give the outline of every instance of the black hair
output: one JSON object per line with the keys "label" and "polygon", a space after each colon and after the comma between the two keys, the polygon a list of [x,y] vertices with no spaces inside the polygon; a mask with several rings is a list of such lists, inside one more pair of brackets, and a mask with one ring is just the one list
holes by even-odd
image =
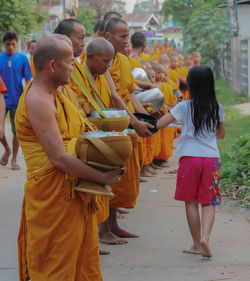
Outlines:
{"label": "black hair", "polygon": [[95,34],[98,30],[99,32],[102,26],[103,22],[102,20],[101,20],[99,20],[95,25],[93,30]]}
{"label": "black hair", "polygon": [[106,24],[104,30],[104,35],[107,32],[112,32],[118,24],[122,24],[127,25],[126,21],[122,20],[124,19],[118,18],[111,18]]}
{"label": "black hair", "polygon": [[135,32],[131,37],[131,43],[133,48],[138,48],[143,47],[146,41],[146,37],[144,33],[140,32]]}
{"label": "black hair", "polygon": [[58,25],[54,31],[55,34],[59,34],[66,35],[68,37],[72,36],[71,35],[74,30],[74,25],[77,24],[83,25],[78,20],[74,19],[63,19]]}
{"label": "black hair", "polygon": [[207,132],[216,132],[216,127],[219,127],[220,123],[219,112],[219,105],[216,96],[214,85],[214,78],[212,70],[208,66],[204,65],[197,66],[193,66],[189,71],[187,78],[187,82],[190,92],[192,120],[195,128],[193,133],[196,135],[201,135]]}
{"label": "black hair", "polygon": [[119,13],[114,11],[110,11],[108,12],[104,15],[104,17],[102,23],[102,25],[100,29],[100,32],[104,32],[105,27],[107,23],[110,19],[114,17],[117,18],[122,18],[122,15]]}
{"label": "black hair", "polygon": [[11,31],[7,31],[3,36],[2,40],[4,44],[6,42],[4,41],[10,40],[14,40],[18,41],[18,37],[16,33],[17,32]]}
{"label": "black hair", "polygon": [[37,40],[33,40],[35,39],[32,40],[27,43],[27,48],[29,49],[32,43],[37,43]]}

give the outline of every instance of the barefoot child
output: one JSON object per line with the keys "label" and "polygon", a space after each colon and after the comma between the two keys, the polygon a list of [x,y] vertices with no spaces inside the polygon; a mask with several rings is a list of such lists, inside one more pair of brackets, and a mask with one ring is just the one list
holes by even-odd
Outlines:
{"label": "barefoot child", "polygon": [[[211,257],[212,255],[208,244],[215,216],[215,205],[220,205],[221,201],[219,186],[219,179],[220,159],[216,138],[221,139],[225,138],[224,119],[224,111],[222,105],[219,105],[216,99],[214,87],[214,79],[212,71],[208,66],[202,65],[198,66],[193,66],[190,70],[187,79],[188,86],[190,90],[190,99],[179,103],[167,114],[160,119],[157,124],[158,128],[162,129],[175,120],[183,122],[182,132],[177,146],[176,157],[180,157],[176,185],[175,200],[185,201],[187,220],[194,244],[188,249],[184,249],[184,253],[200,254],[204,257]],[[201,204],[202,208],[201,221],[197,204]]]}

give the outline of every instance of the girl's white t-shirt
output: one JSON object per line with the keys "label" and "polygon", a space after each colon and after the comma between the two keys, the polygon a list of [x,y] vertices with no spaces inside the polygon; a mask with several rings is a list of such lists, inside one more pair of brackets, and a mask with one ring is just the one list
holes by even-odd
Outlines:
{"label": "girl's white t-shirt", "polygon": [[[179,103],[173,108],[169,111],[177,121],[183,123],[181,134],[177,147],[176,153],[176,157],[188,156],[201,157],[220,157],[218,148],[217,143],[216,134],[212,132],[205,132],[200,135],[194,135],[194,126],[192,120],[191,108],[190,104],[190,100],[186,100]],[[219,108],[219,117],[221,122],[223,122],[225,117],[224,108],[220,103]]]}

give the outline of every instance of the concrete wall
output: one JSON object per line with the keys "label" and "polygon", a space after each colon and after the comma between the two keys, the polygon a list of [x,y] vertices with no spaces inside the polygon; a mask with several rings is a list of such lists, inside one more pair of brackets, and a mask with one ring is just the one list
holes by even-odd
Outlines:
{"label": "concrete wall", "polygon": [[237,6],[238,10],[239,24],[239,30],[240,36],[250,36],[250,4],[242,4]]}

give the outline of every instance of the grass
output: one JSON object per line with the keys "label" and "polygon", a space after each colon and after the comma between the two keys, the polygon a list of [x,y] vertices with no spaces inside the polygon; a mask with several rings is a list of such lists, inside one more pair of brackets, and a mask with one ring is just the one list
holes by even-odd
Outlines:
{"label": "grass", "polygon": [[225,153],[230,152],[234,143],[242,136],[250,132],[250,116],[242,114],[239,110],[234,107],[234,105],[239,104],[244,102],[248,102],[248,98],[246,94],[236,95],[232,88],[224,81],[224,80],[220,79],[216,81],[216,92],[219,103],[223,105],[226,115],[225,122],[226,134],[226,138],[223,140],[218,140],[219,149],[222,155]]}
{"label": "grass", "polygon": [[219,146],[222,163],[221,172],[221,188],[223,193],[231,196],[235,199],[242,199],[250,208],[250,140],[250,116],[240,113],[240,111],[234,107],[234,105],[248,101],[248,98],[246,94],[236,95],[230,86],[223,80],[220,79],[216,81],[216,92],[219,103],[223,104],[225,110],[226,116],[224,124],[226,129],[226,138],[223,140],[218,140],[218,146]]}

